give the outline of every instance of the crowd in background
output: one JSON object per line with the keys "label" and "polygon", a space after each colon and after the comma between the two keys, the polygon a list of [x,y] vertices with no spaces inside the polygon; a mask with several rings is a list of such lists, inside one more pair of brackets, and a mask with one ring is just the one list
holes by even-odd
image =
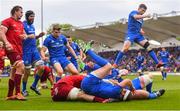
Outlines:
{"label": "crowd in background", "polygon": [[[145,57],[144,70],[147,71],[156,71],[159,69],[156,69],[156,65],[153,61],[148,54],[148,52],[146,50],[142,49],[138,50],[129,50],[125,55],[119,64],[119,65],[121,68],[125,68],[132,72],[136,72],[137,69],[135,59],[137,56],[138,52],[141,52],[144,57]],[[171,57],[169,60],[169,63],[168,72],[180,72],[180,46],[175,46],[177,47],[166,47],[166,50],[170,53]],[[103,57],[107,59],[112,63],[113,63],[118,52],[119,51],[105,51],[103,52],[99,52],[98,54]],[[160,49],[162,48],[155,48],[154,50],[157,54],[158,56],[158,51],[162,50]],[[160,59],[159,56],[158,58]]]}

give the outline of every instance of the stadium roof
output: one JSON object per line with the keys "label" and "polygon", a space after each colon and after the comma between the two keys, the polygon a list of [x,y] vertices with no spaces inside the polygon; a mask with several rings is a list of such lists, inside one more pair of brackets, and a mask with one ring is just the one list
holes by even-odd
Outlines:
{"label": "stadium roof", "polygon": [[[127,19],[124,18],[117,21],[105,23],[97,23],[92,25],[80,27],[75,27],[70,31],[64,32],[67,34],[86,41],[92,40],[96,40],[94,41],[99,44],[103,44],[107,46],[112,48],[116,46],[124,41],[124,37],[126,32],[127,24]],[[170,16],[169,17],[169,13],[162,15],[164,14],[154,14],[153,18],[145,21],[143,28],[146,33],[146,36],[150,39],[156,40],[160,42],[162,42],[166,40],[171,38],[175,38],[180,36],[180,15],[176,15],[178,14],[174,11],[172,11]]]}

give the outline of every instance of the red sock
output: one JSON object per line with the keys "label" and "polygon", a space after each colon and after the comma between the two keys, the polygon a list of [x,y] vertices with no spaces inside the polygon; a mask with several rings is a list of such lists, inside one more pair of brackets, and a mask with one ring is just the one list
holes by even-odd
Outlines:
{"label": "red sock", "polygon": [[13,96],[14,85],[14,81],[10,79],[9,78],[8,87],[8,96],[7,94],[8,97]]}
{"label": "red sock", "polygon": [[101,103],[106,99],[98,97],[95,96],[93,100],[95,102],[99,102]]}
{"label": "red sock", "polygon": [[16,74],[15,73],[14,81],[16,93],[16,96],[19,92],[20,94],[20,89],[21,79],[22,75]]}

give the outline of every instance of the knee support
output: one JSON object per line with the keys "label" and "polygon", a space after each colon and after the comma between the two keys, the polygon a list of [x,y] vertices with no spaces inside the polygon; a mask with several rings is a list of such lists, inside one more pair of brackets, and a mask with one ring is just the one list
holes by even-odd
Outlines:
{"label": "knee support", "polygon": [[152,48],[149,42],[146,42],[143,47],[145,49],[148,51],[151,51],[152,49]]}

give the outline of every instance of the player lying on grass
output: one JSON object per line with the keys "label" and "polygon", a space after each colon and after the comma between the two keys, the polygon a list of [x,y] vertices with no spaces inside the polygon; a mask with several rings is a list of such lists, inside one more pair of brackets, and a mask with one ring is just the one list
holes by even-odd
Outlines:
{"label": "player lying on grass", "polygon": [[75,100],[81,100],[97,102],[104,103],[109,102],[109,99],[106,99],[90,95],[86,94],[80,89],[81,83],[81,82],[84,77],[83,75],[69,75],[71,76],[66,76],[58,81],[55,85],[54,83],[53,89],[52,87],[51,92],[52,100],[54,101],[58,101]]}
{"label": "player lying on grass", "polygon": [[[103,79],[109,74],[112,69],[112,67],[110,63],[109,63],[104,59],[97,55],[92,51],[90,49],[90,45],[87,45],[85,49],[87,55],[89,55],[97,64],[101,66],[102,67],[88,74],[83,80],[81,84],[81,87],[84,92],[88,94],[93,95],[104,98],[113,98],[121,100],[123,99],[124,100],[128,98],[129,99],[148,99],[146,98],[152,99],[156,98],[164,93],[164,90],[161,90],[156,93],[150,93],[146,91],[142,90],[137,90],[135,91],[134,87],[132,84],[131,80],[127,79],[125,79],[119,83],[117,82],[114,83],[116,84],[107,83],[102,80]],[[129,87],[130,91],[126,89],[127,85]],[[131,92],[131,93],[128,92],[132,91]],[[134,96],[129,96],[132,95]]]}
{"label": "player lying on grass", "polygon": [[[149,92],[151,92],[153,80],[153,75],[149,74],[150,75],[144,75],[141,77],[134,78],[132,81],[133,85],[136,90],[139,89],[144,89],[146,86],[146,90]],[[128,75],[128,70],[125,69],[121,70],[114,68],[112,68],[112,69],[108,75],[104,78],[105,80],[109,79],[118,80],[116,81],[121,82],[123,80],[122,76],[124,76]],[[83,70],[83,72],[89,73],[97,69],[102,68],[99,65],[91,61],[88,61],[84,67]]]}

